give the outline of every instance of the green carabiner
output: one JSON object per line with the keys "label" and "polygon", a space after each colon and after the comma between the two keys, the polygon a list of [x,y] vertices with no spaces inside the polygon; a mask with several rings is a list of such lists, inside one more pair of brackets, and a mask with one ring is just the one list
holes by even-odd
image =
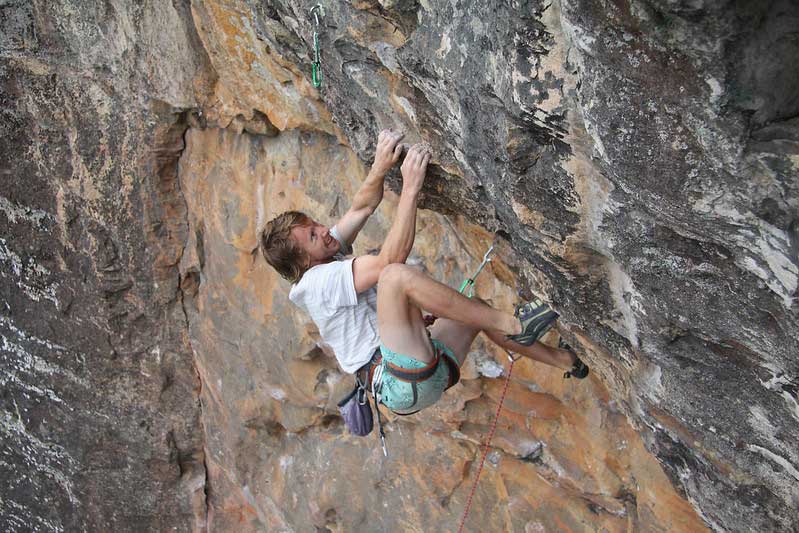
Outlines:
{"label": "green carabiner", "polygon": [[321,64],[318,62],[312,62],[312,83],[315,88],[320,88],[322,81]]}

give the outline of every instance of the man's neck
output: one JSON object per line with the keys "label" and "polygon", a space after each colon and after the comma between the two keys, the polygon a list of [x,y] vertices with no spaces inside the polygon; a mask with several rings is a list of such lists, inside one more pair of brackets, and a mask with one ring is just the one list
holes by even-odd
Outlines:
{"label": "man's neck", "polygon": [[309,270],[314,267],[322,264],[326,264],[331,262],[335,260],[335,256],[330,256],[332,257],[322,260],[315,260],[311,261],[309,268],[308,267]]}

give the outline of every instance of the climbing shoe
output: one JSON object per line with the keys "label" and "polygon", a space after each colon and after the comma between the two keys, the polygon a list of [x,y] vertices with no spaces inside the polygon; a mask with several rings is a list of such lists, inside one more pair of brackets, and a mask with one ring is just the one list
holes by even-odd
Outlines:
{"label": "climbing shoe", "polygon": [[559,315],[555,312],[545,303],[537,299],[531,301],[517,306],[513,316],[518,318],[522,327],[522,331],[520,334],[507,336],[508,339],[523,345],[529,346],[540,339],[552,326]]}
{"label": "climbing shoe", "polygon": [[584,379],[589,373],[589,368],[577,355],[573,348],[561,338],[559,342],[558,348],[561,349],[567,350],[575,356],[575,361],[573,364],[571,369],[565,372],[563,377],[567,379],[573,377],[579,379]]}

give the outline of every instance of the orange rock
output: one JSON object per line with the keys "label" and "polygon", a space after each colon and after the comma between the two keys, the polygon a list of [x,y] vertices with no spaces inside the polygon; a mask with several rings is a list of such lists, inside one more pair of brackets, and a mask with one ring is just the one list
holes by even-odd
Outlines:
{"label": "orange rock", "polygon": [[[288,285],[265,264],[258,250],[258,231],[268,219],[284,210],[300,208],[324,223],[333,224],[366,173],[353,153],[327,134],[287,130],[274,137],[210,129],[189,131],[181,169],[181,186],[189,207],[190,235],[201,235],[202,251],[194,238],[183,255],[203,264],[197,295],[197,313],[190,316],[193,344],[204,385],[202,394],[208,450],[215,468],[209,468],[209,487],[230,487],[225,499],[211,498],[211,529],[259,530],[310,524],[354,530],[365,519],[373,529],[453,529],[462,510],[503,385],[503,377],[483,378],[472,360],[466,363],[462,382],[445,394],[438,406],[407,418],[386,414],[390,458],[382,458],[375,434],[364,439],[347,436],[335,414],[335,400],[345,393],[351,380],[318,345],[318,334],[310,321],[287,301]],[[476,497],[469,527],[486,531],[583,531],[586,524],[609,531],[702,530],[703,526],[689,504],[678,496],[625,417],[613,408],[611,396],[597,379],[563,381],[560,370],[525,360],[515,363],[513,377]],[[475,269],[493,238],[485,230],[429,212],[420,212],[415,252],[431,275],[455,286]],[[510,309],[515,299],[514,281],[500,254],[478,279],[477,294],[500,308]],[[379,246],[394,213],[396,196],[389,194],[355,246],[358,253]],[[474,348],[507,369],[505,353],[480,338]]]}

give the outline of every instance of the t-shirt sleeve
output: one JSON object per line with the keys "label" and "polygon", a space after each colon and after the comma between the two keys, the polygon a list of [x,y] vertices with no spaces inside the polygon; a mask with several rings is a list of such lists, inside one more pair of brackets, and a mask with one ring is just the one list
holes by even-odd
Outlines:
{"label": "t-shirt sleeve", "polygon": [[311,275],[309,288],[317,298],[333,308],[357,305],[357,294],[355,290],[352,265],[354,258],[344,260],[335,261],[316,267],[307,273]]}
{"label": "t-shirt sleeve", "polygon": [[335,226],[330,229],[330,234],[341,244],[340,253],[344,255],[349,255],[353,253],[353,249],[352,246],[346,243],[341,236],[336,226]]}

